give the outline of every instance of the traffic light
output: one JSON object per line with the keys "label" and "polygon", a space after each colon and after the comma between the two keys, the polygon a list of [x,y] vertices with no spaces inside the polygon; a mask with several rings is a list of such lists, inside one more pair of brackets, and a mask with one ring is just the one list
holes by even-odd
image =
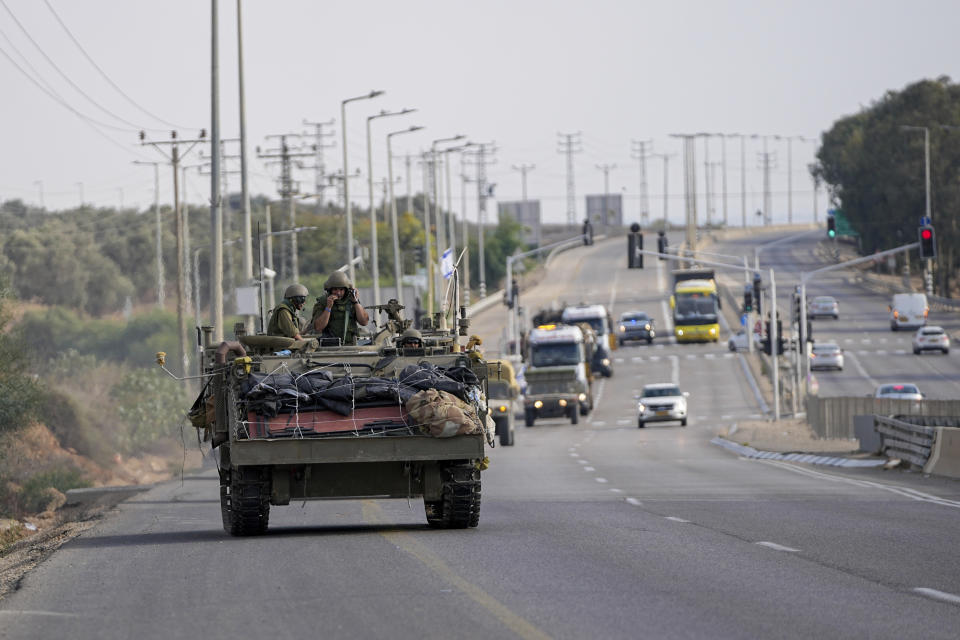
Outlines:
{"label": "traffic light", "polygon": [[828,237],[832,238],[836,237],[837,232],[836,229],[836,218],[832,215],[827,217],[827,231]]}
{"label": "traffic light", "polygon": [[932,259],[936,257],[936,245],[935,232],[932,225],[924,225],[919,228],[919,254],[921,259]]}
{"label": "traffic light", "polygon": [[755,309],[758,314],[762,314],[761,303],[761,296],[762,280],[760,274],[755,274],[753,281],[753,296]]}
{"label": "traffic light", "polygon": [[744,290],[744,296],[743,309],[744,313],[748,313],[752,312],[753,308],[753,292],[751,288],[747,285]]}
{"label": "traffic light", "polygon": [[[658,238],[657,243],[658,249],[658,253],[665,254],[667,251],[668,241],[665,235],[665,231],[661,230],[658,233]],[[667,259],[662,255],[658,257],[661,261]]]}
{"label": "traffic light", "polygon": [[633,223],[630,228],[630,232],[628,235],[628,268],[643,268],[643,254],[641,252],[644,247],[644,243],[643,234],[640,230],[639,224]]}
{"label": "traffic light", "polygon": [[416,246],[414,253],[415,261],[419,264],[426,265],[425,252],[425,246]]}
{"label": "traffic light", "polygon": [[800,295],[795,293],[793,296],[793,309],[794,321],[802,331],[802,318],[801,299]]}

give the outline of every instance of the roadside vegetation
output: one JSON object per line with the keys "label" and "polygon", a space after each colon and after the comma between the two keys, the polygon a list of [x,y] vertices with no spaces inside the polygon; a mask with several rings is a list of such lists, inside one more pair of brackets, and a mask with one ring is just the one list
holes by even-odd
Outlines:
{"label": "roadside vegetation", "polygon": [[935,291],[946,298],[955,293],[960,262],[960,105],[960,86],[946,77],[912,83],[899,91],[890,91],[857,113],[839,119],[822,137],[817,163],[811,168],[815,176],[826,184],[833,201],[859,235],[862,253],[867,254],[916,241],[919,218],[925,214],[925,170],[924,131],[915,127],[926,127],[929,133],[930,151],[930,189],[932,220],[937,233],[938,256],[935,262]]}

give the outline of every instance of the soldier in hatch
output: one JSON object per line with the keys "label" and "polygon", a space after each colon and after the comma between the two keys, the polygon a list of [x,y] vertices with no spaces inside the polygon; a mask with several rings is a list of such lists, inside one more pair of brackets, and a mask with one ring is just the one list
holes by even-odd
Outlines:
{"label": "soldier in hatch", "polygon": [[404,331],[401,335],[399,342],[399,346],[403,348],[407,347],[412,348],[423,348],[422,335],[420,331],[411,327]]}
{"label": "soldier in hatch", "polygon": [[335,271],[323,285],[327,295],[326,299],[318,298],[312,313],[312,329],[325,338],[339,338],[344,345],[355,345],[357,340],[358,326],[366,326],[369,322],[369,316],[357,298],[357,292],[348,276],[343,271]]}
{"label": "soldier in hatch", "polygon": [[288,337],[301,340],[301,327],[303,322],[298,312],[304,308],[308,292],[307,288],[300,284],[290,284],[284,292],[284,299],[272,310],[267,330],[268,335]]}

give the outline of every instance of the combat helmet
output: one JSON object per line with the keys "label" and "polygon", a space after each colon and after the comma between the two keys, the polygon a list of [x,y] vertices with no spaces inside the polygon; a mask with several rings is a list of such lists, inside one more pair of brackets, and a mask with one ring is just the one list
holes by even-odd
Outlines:
{"label": "combat helmet", "polygon": [[333,288],[341,288],[352,289],[353,285],[347,274],[342,271],[337,270],[332,273],[324,283],[324,289],[329,290]]}
{"label": "combat helmet", "polygon": [[287,287],[284,292],[284,298],[291,299],[295,297],[303,297],[304,299],[309,295],[308,290],[304,285],[295,282]]}
{"label": "combat helmet", "polygon": [[415,340],[422,344],[422,335],[420,331],[412,327],[407,329],[402,333],[399,341],[400,345],[404,345],[408,342]]}

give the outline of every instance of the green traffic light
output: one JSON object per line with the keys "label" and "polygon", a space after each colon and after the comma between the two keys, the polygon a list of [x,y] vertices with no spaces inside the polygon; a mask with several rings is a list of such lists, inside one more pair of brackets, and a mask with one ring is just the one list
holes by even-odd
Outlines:
{"label": "green traffic light", "polygon": [[835,231],[831,229],[831,230],[828,231],[828,236],[831,238],[835,237],[836,233]]}

